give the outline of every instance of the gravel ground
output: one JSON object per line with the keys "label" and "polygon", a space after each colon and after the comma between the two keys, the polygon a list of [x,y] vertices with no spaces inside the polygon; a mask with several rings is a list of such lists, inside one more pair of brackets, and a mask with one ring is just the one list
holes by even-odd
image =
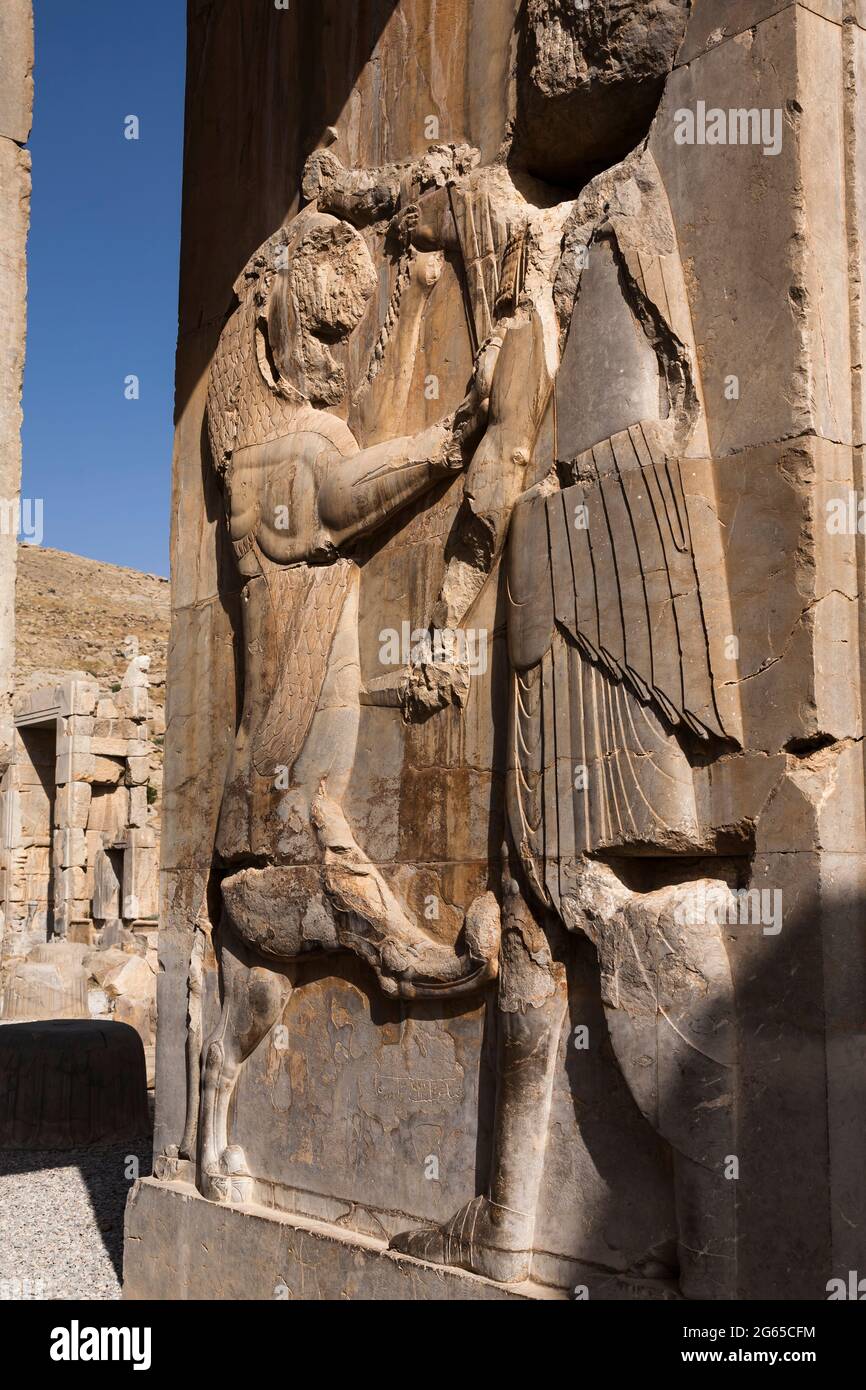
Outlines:
{"label": "gravel ground", "polygon": [[[121,1297],[123,1219],[126,1197],[134,1176],[147,1176],[151,1165],[151,1140],[145,1135],[136,1141],[71,1150],[22,1151],[0,1150],[0,1300],[22,1298],[112,1300]],[[129,1176],[132,1156],[137,1159],[138,1171]]]}

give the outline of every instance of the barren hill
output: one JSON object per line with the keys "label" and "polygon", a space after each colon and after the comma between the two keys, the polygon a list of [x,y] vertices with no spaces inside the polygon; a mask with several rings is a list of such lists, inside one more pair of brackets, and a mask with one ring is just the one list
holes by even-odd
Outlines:
{"label": "barren hill", "polygon": [[152,696],[157,704],[163,704],[169,624],[169,583],[167,579],[44,547],[19,545],[16,592],[16,691],[50,683],[63,672],[78,671],[98,678],[105,687],[121,680],[127,663],[119,651],[123,637],[131,633],[139,637],[141,653],[151,655]]}

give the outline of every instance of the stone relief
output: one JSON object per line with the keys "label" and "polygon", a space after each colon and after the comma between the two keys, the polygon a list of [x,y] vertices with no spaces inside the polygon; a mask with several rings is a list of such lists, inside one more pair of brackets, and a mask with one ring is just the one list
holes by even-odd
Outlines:
{"label": "stone relief", "polygon": [[[282,1015],[292,988],[290,964],[308,951],[352,951],[371,966],[384,992],[407,999],[468,993],[499,975],[500,1074],[491,1187],[447,1224],[394,1237],[393,1248],[511,1282],[527,1278],[552,1079],[567,995],[552,922],[587,934],[599,953],[607,1018],[618,1061],[641,1111],[672,1144],[681,1209],[680,1265],[691,1292],[723,1294],[732,1238],[728,1185],[717,1175],[717,1155],[732,1151],[731,977],[718,931],[690,931],[680,911],[696,881],[686,868],[655,892],[633,892],[610,856],[706,856],[716,850],[713,828],[701,823],[690,751],[737,741],[737,707],[714,669],[713,647],[731,629],[689,311],[670,213],[654,161],[643,149],[591,182],[576,202],[533,206],[501,165],[479,169],[473,150],[431,149],[416,165],[349,171],[327,150],[310,157],[303,188],[315,200],[256,254],[235,287],[239,303],[221,338],[208,387],[210,450],[225,487],[230,535],[243,581],[245,701],[220,815],[217,852],[238,870],[223,878],[219,953],[224,1003],[217,1030],[204,1042],[200,1101],[202,1190],[214,1199],[244,1200],[254,1192],[241,1146],[229,1140],[230,1101],[241,1065]],[[510,534],[505,577],[510,665],[508,820],[501,893],[486,892],[466,913],[461,952],[441,946],[411,917],[356,840],[340,803],[356,756],[362,682],[358,643],[358,568],[352,546],[432,487],[463,471],[463,499],[431,628],[462,629]],[[463,405],[417,436],[400,436],[426,306],[447,254],[458,261],[475,372]],[[359,435],[344,421],[350,343],[373,298],[378,276],[359,228],[386,216],[397,252],[386,316],[353,396]],[[396,695],[408,720],[464,699],[468,681],[457,662],[421,663],[401,672]],[[567,450],[554,433],[548,471],[533,484],[531,462],[560,371],[570,388],[590,372],[607,386],[580,416],[566,410]],[[609,324],[607,374],[590,360],[595,326],[585,302]],[[664,1104],[672,1073],[687,1074],[697,1110]],[[287,786],[276,826],[261,807],[282,771]],[[191,1111],[180,1157],[194,1156],[196,1125]],[[502,965],[498,897],[504,901]]]}
{"label": "stone relief", "polygon": [[[739,1151],[738,1017],[729,930],[750,887],[763,771],[751,763],[720,477],[694,320],[695,289],[670,172],[651,130],[690,18],[686,0],[606,8],[527,0],[516,33],[512,122],[496,159],[464,143],[434,143],[403,160],[352,168],[329,144],[306,159],[302,209],[248,260],[209,370],[206,417],[209,463],[218,474],[241,598],[235,654],[242,701],[216,828],[211,898],[198,911],[187,970],[186,1126],[158,1161],[159,1177],[190,1181],[214,1204],[274,1207],[386,1239],[393,1254],[472,1273],[507,1288],[537,1277],[540,1250],[559,1288],[568,1251],[542,1242],[551,1134],[581,1132],[586,1118],[563,1077],[583,1030],[574,960],[596,987],[598,1053],[608,1053],[634,1108],[620,1145],[639,1133],[671,1194],[640,1254],[612,1267],[637,1297],[734,1298],[738,1292],[737,1186],[727,1168]],[[408,1200],[395,1173],[393,1202],[372,1182],[357,1192],[349,1158],[369,1148],[421,1160],[477,1101],[478,1127],[461,1149],[463,1205]],[[349,1137],[321,1187],[302,1189],[296,1173],[315,1167],[316,1108],[304,1088],[321,1059],[330,1084],[338,1055],[354,1097],[336,1117]],[[304,1134],[280,1174],[262,1171],[262,1151],[244,1075],[262,1080],[287,1134],[294,1109],[305,1110]],[[407,629],[388,661],[376,649],[396,612]],[[440,788],[456,768],[468,789],[459,816]],[[633,1155],[621,1153],[609,1184],[627,1187]],[[487,1011],[475,1035],[451,1024],[469,1010]],[[285,1067],[273,1044],[279,1027],[293,1035]]]}
{"label": "stone relief", "polygon": [[[442,270],[443,251],[411,245],[413,213],[394,230],[407,244],[396,277],[397,293],[357,391],[363,444],[334,410],[347,398],[347,371],[338,356],[366,312],[377,282],[367,245],[351,222],[313,206],[259,252],[236,287],[240,305],[224,331],[211,373],[208,410],[212,454],[224,478],[232,543],[243,579],[245,684],[243,711],[221,810],[216,851],[239,868],[222,881],[223,917],[220,950],[224,1003],[218,1029],[204,1044],[201,1111],[203,1185],[209,1196],[236,1197],[247,1192],[243,1151],[228,1140],[229,1105],[240,1066],[283,1013],[292,985],[286,965],[308,952],[352,951],[371,966],[385,994],[406,998],[455,996],[476,988],[497,975],[499,932],[497,899],[488,891],[468,907],[459,954],[436,941],[408,913],[356,840],[340,802],[356,756],[362,682],[358,644],[358,570],[352,545],[458,469],[488,419],[492,344],[481,354],[469,392],[459,409],[415,437],[397,435],[425,306]],[[397,207],[396,174],[388,169],[359,180],[314,156],[306,177],[320,187],[318,203],[339,207],[363,222],[375,190],[374,213]],[[399,171],[419,186],[444,180],[441,166],[460,160],[462,152],[434,151],[417,168]],[[282,776],[287,790],[276,823],[267,809]],[[192,1157],[194,1122],[191,1114],[180,1156]]]}

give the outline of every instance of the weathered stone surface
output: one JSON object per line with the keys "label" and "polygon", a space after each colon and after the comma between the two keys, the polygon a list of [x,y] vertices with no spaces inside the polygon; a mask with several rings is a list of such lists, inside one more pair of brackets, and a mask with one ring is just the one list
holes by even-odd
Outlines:
{"label": "weathered stone surface", "polygon": [[[4,765],[8,760],[12,739],[12,694],[13,684],[15,572],[17,553],[17,522],[21,469],[21,394],[23,379],[26,323],[26,241],[29,223],[31,176],[30,154],[0,131],[0,359],[5,364],[0,383],[0,497],[3,503],[3,523],[0,529],[0,756]],[[21,98],[13,80],[8,85],[0,79],[3,98],[17,108]],[[18,112],[14,109],[6,113],[13,126],[25,113],[29,128],[29,94]],[[12,48],[0,60],[13,66],[25,56]],[[19,14],[30,10],[16,1],[14,8]]]}
{"label": "weathered stone surface", "polygon": [[685,33],[690,7],[686,0],[660,0],[650,8],[641,4],[613,7],[573,4],[568,0],[528,0],[521,37],[523,49],[518,70],[519,125],[515,144],[517,158],[539,177],[560,185],[576,182],[578,177],[626,156],[644,135]]}
{"label": "weathered stone surface", "polygon": [[110,997],[125,995],[147,999],[153,996],[152,972],[146,962],[138,955],[127,955],[123,962],[103,975],[101,982]]}
{"label": "weathered stone surface", "polygon": [[146,1178],[135,1185],[127,1208],[125,1236],[124,1299],[171,1299],[165,1272],[184,1268],[184,1290],[190,1298],[238,1300],[329,1300],[335,1287],[341,1289],[343,1298],[382,1301],[524,1300],[564,1297],[532,1284],[508,1289],[462,1271],[441,1269],[388,1251],[383,1241],[309,1221],[268,1218],[264,1213],[209,1205],[191,1188],[168,1189]]}
{"label": "weathered stone surface", "polygon": [[4,1023],[20,1020],[90,1018],[87,996],[87,976],[81,965],[29,959],[16,965],[8,980],[3,996],[2,1019]]}
{"label": "weathered stone surface", "polygon": [[861,26],[866,26],[866,3],[862,0],[810,0],[806,6],[799,0],[695,0],[693,18],[678,58],[679,63],[689,63],[714,46],[743,34],[787,8],[799,4],[805,9],[839,26],[847,19],[852,18]]}
{"label": "weathered stone surface", "polygon": [[21,406],[26,330],[26,249],[30,204],[30,155],[23,147],[30,135],[33,89],[33,21],[31,0],[9,0],[0,16],[0,361],[4,364],[0,379],[0,501],[3,513],[0,528],[0,771],[4,770],[12,750],[12,700],[15,639],[14,603],[21,468]]}
{"label": "weathered stone surface", "polygon": [[[862,931],[856,906],[866,889],[861,650],[862,339],[864,38],[852,7],[661,2],[616,6],[474,0],[443,30],[441,5],[411,0],[363,13],[350,55],[337,6],[325,0],[315,21],[218,6],[192,12],[178,379],[155,1181],[139,1188],[130,1209],[128,1297],[268,1290],[275,1259],[293,1296],[400,1297],[405,1268],[420,1269],[424,1297],[492,1297],[529,1279],[562,1292],[588,1280],[628,1297],[817,1298],[835,1273],[862,1264],[866,1219]],[[292,92],[276,137],[270,111],[232,67],[233,114],[225,115],[226,67],[242,33],[264,72],[293,71],[329,44],[314,89]],[[297,1283],[309,1247],[319,1283]],[[726,138],[706,140],[708,111]]]}
{"label": "weathered stone surface", "polygon": [[31,0],[7,0],[0,15],[0,137],[24,145],[30,136],[33,91],[33,21]]}

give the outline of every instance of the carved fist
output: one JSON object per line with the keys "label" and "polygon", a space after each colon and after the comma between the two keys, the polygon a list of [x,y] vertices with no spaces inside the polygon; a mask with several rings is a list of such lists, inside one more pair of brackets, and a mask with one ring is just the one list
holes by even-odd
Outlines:
{"label": "carved fist", "polygon": [[408,205],[395,216],[390,225],[389,231],[398,244],[407,250],[411,244],[413,236],[419,224],[420,218],[420,208],[417,202]]}
{"label": "carved fist", "polygon": [[443,253],[436,251],[432,252],[416,252],[410,262],[410,278],[424,294],[428,294],[438,282],[441,277],[445,262]]}
{"label": "carved fist", "polygon": [[456,657],[450,660],[425,659],[421,663],[411,665],[401,683],[400,700],[404,723],[422,723],[438,712],[449,707],[464,708],[468,698],[470,683],[470,670],[468,662]]}
{"label": "carved fist", "polygon": [[466,397],[454,416],[453,434],[461,449],[472,444],[486,427],[488,418],[491,388],[499,353],[503,340],[493,336],[483,344],[476,357],[472,383]]}

